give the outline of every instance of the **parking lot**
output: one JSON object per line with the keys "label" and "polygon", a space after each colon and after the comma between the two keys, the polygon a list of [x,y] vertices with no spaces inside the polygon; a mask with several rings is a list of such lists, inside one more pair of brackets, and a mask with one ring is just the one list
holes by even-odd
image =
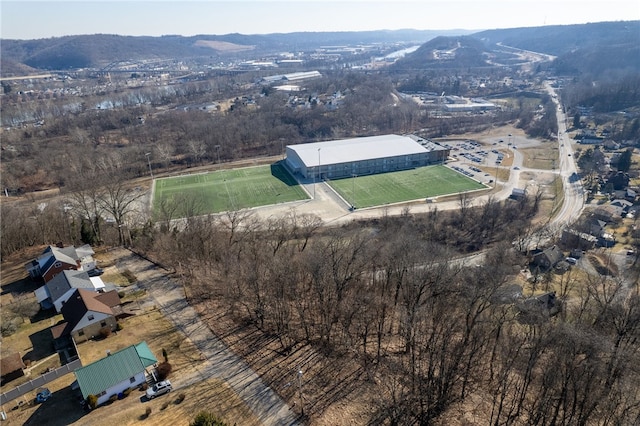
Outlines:
{"label": "parking lot", "polygon": [[509,151],[516,148],[512,143],[499,139],[489,144],[467,139],[468,140],[440,142],[443,146],[451,150],[451,157],[455,160],[449,164],[452,169],[464,175],[485,183],[492,183],[495,178],[490,172],[498,167],[502,167],[506,157],[510,157]]}

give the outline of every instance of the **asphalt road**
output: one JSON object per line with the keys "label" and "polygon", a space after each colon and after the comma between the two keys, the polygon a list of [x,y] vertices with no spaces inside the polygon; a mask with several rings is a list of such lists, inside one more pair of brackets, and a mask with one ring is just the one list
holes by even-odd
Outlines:
{"label": "asphalt road", "polygon": [[566,133],[567,128],[566,121],[566,116],[562,107],[552,86],[547,81],[546,86],[548,93],[552,96],[557,107],[558,133],[557,138],[559,146],[559,172],[562,179],[564,191],[564,202],[558,214],[553,217],[551,224],[557,228],[563,228],[572,223],[581,215],[585,203],[584,190],[580,179],[576,179],[572,182],[571,176],[577,172],[574,152],[570,141]]}
{"label": "asphalt road", "polygon": [[195,373],[187,376],[176,376],[171,380],[176,389],[196,383],[209,378],[217,378],[225,381],[239,396],[265,426],[301,425],[296,414],[271,388],[267,386],[250,366],[240,357],[228,348],[208,327],[188,303],[184,295],[182,287],[168,276],[160,267],[122,248],[117,267],[131,270],[138,278],[137,286],[145,290],[162,312],[200,351],[202,360]]}

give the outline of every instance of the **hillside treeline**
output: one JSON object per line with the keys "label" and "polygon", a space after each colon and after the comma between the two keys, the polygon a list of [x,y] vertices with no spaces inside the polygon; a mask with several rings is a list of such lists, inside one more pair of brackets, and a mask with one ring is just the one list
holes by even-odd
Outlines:
{"label": "hillside treeline", "polygon": [[[636,424],[640,419],[640,397],[637,386],[640,376],[640,307],[637,293],[614,280],[596,277],[580,281],[564,276],[556,293],[563,306],[561,314],[551,318],[545,304],[516,302],[510,280],[529,261],[503,241],[521,241],[534,235],[528,222],[535,209],[535,200],[491,202],[472,208],[461,200],[461,210],[449,214],[435,210],[419,217],[409,213],[325,230],[316,217],[294,215],[262,222],[245,212],[188,220],[180,231],[167,228],[141,245],[164,263],[176,267],[193,300],[204,311],[234,318],[237,328],[251,328],[248,346],[278,342],[269,352],[279,365],[290,365],[297,354],[311,347],[322,359],[320,369],[302,365],[305,370],[307,409],[311,416],[320,414],[332,404],[362,392],[370,396],[368,424],[422,425],[443,423],[473,411],[477,423],[499,425]],[[484,255],[472,261],[461,258],[467,241],[483,240]],[[285,388],[287,377],[268,368],[267,375],[275,388]],[[525,288],[523,297],[545,290],[542,280],[537,288]]]}

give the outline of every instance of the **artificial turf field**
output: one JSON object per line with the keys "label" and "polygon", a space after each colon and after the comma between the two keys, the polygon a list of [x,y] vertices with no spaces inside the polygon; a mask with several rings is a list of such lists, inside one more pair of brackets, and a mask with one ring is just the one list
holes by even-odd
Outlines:
{"label": "artificial turf field", "polygon": [[329,183],[342,197],[357,208],[362,208],[432,197],[486,188],[486,186],[444,166],[436,165],[409,170],[334,180]]}
{"label": "artificial turf field", "polygon": [[[281,165],[277,163],[272,165],[223,170],[207,173],[159,179],[155,181],[153,205],[154,212],[158,215],[162,200],[166,200],[168,204],[177,202],[186,206],[190,200],[197,200],[199,214],[215,213],[306,199],[310,198],[307,194]],[[179,207],[177,212],[180,216],[186,214]]]}
{"label": "artificial turf field", "polygon": [[[216,213],[307,199],[310,198],[281,164],[276,163],[272,165],[215,171],[214,172],[158,179],[155,182],[153,205],[154,213],[159,214],[163,199],[167,205],[178,203],[177,215],[182,216],[187,214],[186,209],[193,204],[197,205],[198,214]],[[438,165],[403,171],[335,180],[328,182],[346,201],[358,208],[363,208],[444,195],[486,188],[482,184],[444,166]]]}

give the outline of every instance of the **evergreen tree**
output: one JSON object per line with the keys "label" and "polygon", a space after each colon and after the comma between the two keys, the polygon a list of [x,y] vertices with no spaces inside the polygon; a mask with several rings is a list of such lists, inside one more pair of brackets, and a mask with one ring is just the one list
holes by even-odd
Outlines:
{"label": "evergreen tree", "polygon": [[577,129],[578,128],[580,128],[580,123],[581,117],[579,112],[578,112],[574,115],[573,122],[573,127]]}
{"label": "evergreen tree", "polygon": [[627,172],[628,172],[631,166],[632,158],[632,149],[628,149],[621,153],[618,163],[617,167],[618,171]]}
{"label": "evergreen tree", "polygon": [[189,426],[228,426],[228,424],[220,419],[212,413],[205,411],[200,411],[196,416]]}

